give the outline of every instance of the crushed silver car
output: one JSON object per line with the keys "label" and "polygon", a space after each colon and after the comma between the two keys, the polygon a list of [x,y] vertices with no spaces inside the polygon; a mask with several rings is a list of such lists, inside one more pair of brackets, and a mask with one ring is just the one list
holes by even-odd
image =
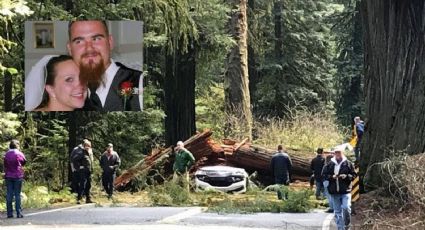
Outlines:
{"label": "crushed silver car", "polygon": [[212,189],[217,190],[224,192],[243,193],[247,191],[248,183],[248,174],[244,169],[227,166],[209,166],[201,168],[195,172],[195,185],[197,191],[204,190]]}

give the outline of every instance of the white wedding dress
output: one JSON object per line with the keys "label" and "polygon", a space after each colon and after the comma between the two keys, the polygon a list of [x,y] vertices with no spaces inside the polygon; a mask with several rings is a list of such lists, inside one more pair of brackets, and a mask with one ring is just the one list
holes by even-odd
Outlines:
{"label": "white wedding dress", "polygon": [[45,80],[46,72],[45,74],[46,65],[51,58],[59,55],[46,55],[37,62],[32,68],[25,80],[25,111],[32,111],[41,103],[45,86]]}

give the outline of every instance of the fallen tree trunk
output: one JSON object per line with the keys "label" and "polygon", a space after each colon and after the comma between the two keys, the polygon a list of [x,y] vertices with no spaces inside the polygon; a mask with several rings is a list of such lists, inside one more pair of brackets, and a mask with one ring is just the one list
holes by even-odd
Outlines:
{"label": "fallen tree trunk", "polygon": [[[205,166],[220,165],[226,165],[243,168],[250,173],[257,171],[259,176],[259,180],[265,185],[273,183],[269,166],[274,151],[260,146],[249,144],[246,139],[239,143],[232,140],[223,140],[223,144],[219,144],[210,139],[212,132],[208,130],[197,134],[185,141],[185,147],[194,155],[196,162],[189,172],[193,173],[201,167]],[[172,174],[172,164],[174,161],[173,146],[160,150],[153,150],[153,152],[114,180],[114,186],[117,188],[127,185],[130,181],[139,176],[147,176],[152,169],[162,167],[167,174]],[[307,181],[310,175],[310,159],[305,159],[297,156],[294,150],[289,150],[288,153],[291,157],[293,163],[292,178],[298,180]]]}
{"label": "fallen tree trunk", "polygon": [[[226,156],[227,161],[233,165],[236,165],[249,171],[263,171],[268,174],[271,174],[270,167],[270,163],[272,156],[276,151],[272,150],[256,145],[244,144],[232,154]],[[311,175],[310,164],[311,159],[307,159],[301,158],[295,155],[293,151],[287,151],[291,158],[293,164],[292,171],[292,175],[293,179],[307,181],[310,175]]]}
{"label": "fallen tree trunk", "polygon": [[[152,168],[162,165],[170,164],[170,158],[173,158],[173,150],[174,146],[171,146],[165,149],[157,149],[152,151],[152,153],[147,156],[132,167],[128,169],[114,181],[114,187],[119,187],[124,186],[130,182],[134,178],[141,175],[147,175]],[[197,134],[193,136],[184,142],[187,149],[192,152],[196,160],[197,160],[205,156],[211,155],[215,151],[220,151],[214,149],[214,145],[209,143],[212,132],[208,130],[207,131]]]}

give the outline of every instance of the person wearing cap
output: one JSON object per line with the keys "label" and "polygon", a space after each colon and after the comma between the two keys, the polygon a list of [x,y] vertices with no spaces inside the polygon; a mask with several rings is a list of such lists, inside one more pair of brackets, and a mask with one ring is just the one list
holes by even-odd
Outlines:
{"label": "person wearing cap", "polygon": [[84,195],[86,198],[86,203],[92,203],[90,191],[91,187],[91,175],[93,171],[93,157],[92,146],[90,141],[84,138],[82,146],[83,147],[82,151],[80,147],[75,149],[71,155],[71,160],[72,164],[71,166],[75,172],[78,176],[77,191],[78,195],[77,196],[77,204],[80,204],[80,201]]}
{"label": "person wearing cap", "polygon": [[12,140],[9,145],[9,149],[6,153],[4,157],[4,167],[6,187],[6,200],[7,214],[7,218],[13,218],[13,208],[12,204],[13,202],[13,198],[15,198],[15,210],[17,214],[17,218],[23,218],[21,207],[21,196],[22,184],[24,176],[24,171],[23,167],[26,163],[26,159],[24,155],[20,150],[20,143],[16,140]]}
{"label": "person wearing cap", "polygon": [[335,218],[338,230],[344,230],[350,228],[351,217],[351,197],[352,181],[358,176],[354,169],[354,165],[345,157],[343,151],[339,149],[335,149],[335,156],[331,159],[330,163],[326,165],[323,171],[323,176],[324,180],[328,180],[329,182],[328,190],[332,198]]}
{"label": "person wearing cap", "polygon": [[313,159],[312,160],[310,166],[312,173],[314,176],[316,186],[316,190],[315,195],[317,200],[320,200],[321,198],[320,196],[323,192],[323,188],[322,171],[325,163],[325,159],[322,156],[323,152],[323,148],[318,148],[316,157]]}
{"label": "person wearing cap", "polygon": [[117,152],[113,150],[113,144],[109,143],[106,150],[102,155],[100,159],[100,165],[103,171],[102,174],[102,184],[105,191],[107,193],[108,199],[111,199],[113,194],[113,187],[114,189],[113,183],[115,178],[116,172],[119,167],[121,163],[120,157],[119,156]]}
{"label": "person wearing cap", "polygon": [[174,181],[182,185],[182,187],[187,187],[187,190],[189,190],[189,176],[188,172],[190,168],[194,163],[195,159],[192,153],[184,147],[184,143],[182,141],[178,141],[175,148],[174,147],[175,156],[175,160],[173,165],[174,177]]}

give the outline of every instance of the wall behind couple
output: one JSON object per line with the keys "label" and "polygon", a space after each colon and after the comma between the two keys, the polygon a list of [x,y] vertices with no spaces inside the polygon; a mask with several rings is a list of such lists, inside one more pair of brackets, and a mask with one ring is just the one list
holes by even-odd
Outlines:
{"label": "wall behind couple", "polygon": [[[68,21],[25,21],[25,76],[28,76],[32,66],[34,66],[44,55],[67,54],[66,44],[68,40]],[[143,60],[143,23],[139,21],[108,21],[109,32],[114,37],[114,48],[112,54],[112,58],[116,61],[124,63],[129,67],[138,70],[142,70]]]}

